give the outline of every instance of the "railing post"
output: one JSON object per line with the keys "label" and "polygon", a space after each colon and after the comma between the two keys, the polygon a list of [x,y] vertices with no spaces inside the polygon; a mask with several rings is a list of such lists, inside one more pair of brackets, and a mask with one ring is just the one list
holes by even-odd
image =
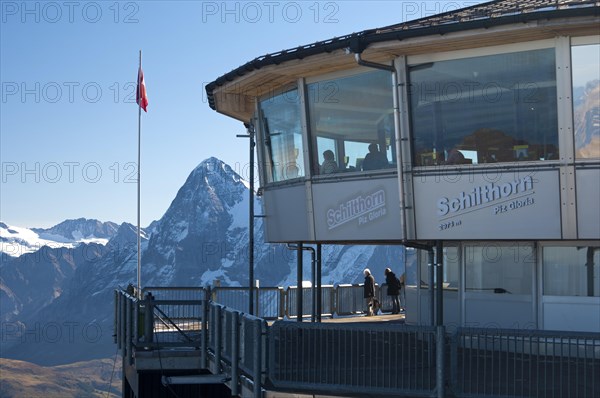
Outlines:
{"label": "railing post", "polygon": [[139,308],[140,304],[139,300],[136,299],[134,302],[133,326],[133,331],[134,341],[136,345],[139,343],[140,334],[139,331],[140,326],[139,323]]}
{"label": "railing post", "polygon": [[459,332],[459,328],[452,333],[450,341],[450,388],[455,391],[455,389],[458,384],[458,354]]}
{"label": "railing post", "polygon": [[254,297],[255,302],[254,305],[254,313],[250,315],[254,315],[258,317],[260,316],[259,302],[260,290],[259,284],[259,280],[255,280],[255,289],[256,291]]}
{"label": "railing post", "polygon": [[261,319],[260,323],[261,329],[261,387],[265,384],[267,375],[268,367],[268,360],[267,356],[268,350],[268,325],[267,320]]}
{"label": "railing post", "polygon": [[114,315],[113,336],[113,340],[115,344],[116,344],[118,340],[117,335],[118,337],[118,306],[119,294],[118,290],[115,289],[114,294]]}
{"label": "railing post", "polygon": [[215,329],[214,327],[215,347],[215,361],[216,369],[213,373],[219,374],[221,370],[221,358],[222,336],[222,324],[221,317],[222,319],[221,310],[221,306],[215,306],[214,317]]}
{"label": "railing post", "polygon": [[254,398],[262,398],[262,347],[262,322],[259,320],[255,320],[255,333],[253,359],[254,359],[253,370],[254,394]]}
{"label": "railing post", "polygon": [[297,254],[297,290],[296,295],[297,303],[296,301],[297,322],[303,322],[303,260],[302,243],[298,243]]}
{"label": "railing post", "polygon": [[437,371],[436,374],[437,396],[439,398],[444,398],[445,394],[444,386],[445,382],[445,369],[444,354],[445,346],[444,342],[445,338],[445,331],[443,325],[436,326],[436,335],[437,339],[436,348],[436,367]]}
{"label": "railing post", "polygon": [[132,350],[132,301],[130,297],[126,301],[126,315],[125,326],[126,330],[125,343],[125,352],[128,364],[132,364],[132,357],[133,359]]}
{"label": "railing post", "polygon": [[240,316],[239,312],[235,311],[232,314],[232,349],[231,372],[231,396],[238,396],[240,392],[239,391],[239,371],[240,349]]}
{"label": "railing post", "polygon": [[286,291],[282,288],[284,287],[278,287],[279,295],[279,301],[280,299],[279,306],[278,318],[282,320],[285,316],[287,312],[286,311],[286,295],[287,297]]}
{"label": "railing post", "polygon": [[429,312],[430,326],[435,326],[435,307],[434,276],[434,272],[435,260],[434,253],[433,249],[428,251],[428,276],[429,282],[428,280],[429,296]]}
{"label": "railing post", "polygon": [[316,269],[317,273],[316,278],[317,287],[316,306],[317,318],[317,322],[321,322],[322,318],[322,293],[323,295],[322,288],[322,260],[321,258],[322,254],[322,250],[321,244],[317,244],[316,253]]}
{"label": "railing post", "polygon": [[202,303],[202,307],[201,330],[201,367],[204,369],[208,369],[208,317],[209,313],[208,311],[209,301],[206,296]]}
{"label": "railing post", "polygon": [[145,296],[145,300],[144,301],[145,305],[144,320],[144,343],[152,343],[153,341],[154,312],[154,304],[153,302],[154,298],[151,292],[147,292]]}
{"label": "railing post", "polygon": [[121,294],[120,303],[120,317],[119,344],[118,346],[124,358],[125,355],[125,334],[126,330],[125,326],[126,314],[126,296],[123,294]]}

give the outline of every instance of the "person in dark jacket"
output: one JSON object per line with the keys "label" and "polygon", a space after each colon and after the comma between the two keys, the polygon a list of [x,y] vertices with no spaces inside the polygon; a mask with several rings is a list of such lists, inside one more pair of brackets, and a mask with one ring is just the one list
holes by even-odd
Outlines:
{"label": "person in dark jacket", "polygon": [[375,286],[375,281],[373,276],[367,267],[363,272],[365,276],[364,287],[364,297],[366,302],[367,308],[367,316],[374,316],[374,308]]}
{"label": "person in dark jacket", "polygon": [[373,170],[377,170],[387,168],[389,165],[387,157],[385,153],[379,151],[379,147],[377,143],[373,143],[368,146],[369,152],[365,157],[362,164],[362,171]]}
{"label": "person in dark jacket", "polygon": [[390,268],[386,268],[384,273],[385,273],[386,282],[387,286],[387,295],[391,297],[392,301],[392,314],[398,314],[400,311],[400,303],[399,299],[400,289],[401,288],[399,279],[396,276],[391,270]]}

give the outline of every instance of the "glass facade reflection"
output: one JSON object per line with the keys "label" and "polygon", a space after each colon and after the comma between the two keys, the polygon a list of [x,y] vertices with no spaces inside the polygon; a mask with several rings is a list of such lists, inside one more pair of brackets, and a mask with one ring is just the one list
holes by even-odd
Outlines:
{"label": "glass facade reflection", "polygon": [[535,260],[535,254],[532,244],[522,243],[517,243],[510,245],[491,243],[475,245],[466,245],[464,250],[466,283],[465,290],[485,293],[531,295],[532,289],[532,277]]}
{"label": "glass facade reflection", "polygon": [[[458,290],[459,284],[459,271],[460,267],[459,246],[448,246],[443,247],[443,265],[444,263],[443,274],[444,274],[442,284],[444,289],[449,290]],[[420,253],[419,261],[421,276],[421,286],[424,288],[428,288],[429,282],[429,259],[428,254],[424,251]],[[437,280],[437,275],[434,267],[434,285]],[[413,283],[409,284],[416,286],[416,278]]]}
{"label": "glass facade reflection", "polygon": [[580,247],[543,247],[543,277],[544,295],[559,296],[575,296],[600,297],[600,246],[584,246]]}
{"label": "glass facade reflection", "polygon": [[328,174],[357,171],[368,171],[395,168],[395,147],[391,77],[390,72],[376,70],[347,77],[307,84],[308,100],[308,108],[313,149],[315,153],[313,166],[314,174]]}
{"label": "glass facade reflection", "polygon": [[[511,162],[557,160],[559,156],[555,48],[541,49],[415,64],[408,66],[410,133],[412,137],[412,163],[416,166],[451,165],[460,164],[469,165]],[[306,176],[309,166],[313,175],[397,169],[391,73],[379,69],[306,84],[306,102],[308,138],[310,145],[310,165],[304,163],[301,117],[303,111],[298,90],[294,89],[260,102],[268,182],[278,182]],[[600,158],[600,44],[577,45],[571,48],[574,134],[576,159]]]}
{"label": "glass facade reflection", "polygon": [[277,182],[305,176],[305,170],[303,156],[303,146],[301,124],[301,104],[298,90],[294,89],[260,102],[261,119],[263,134],[266,165],[267,182]]}
{"label": "glass facade reflection", "polygon": [[573,107],[574,132],[576,157],[578,159],[600,158],[600,44],[573,46],[571,51],[572,61]]}
{"label": "glass facade reflection", "polygon": [[418,64],[409,67],[410,96],[413,142],[413,163],[417,166],[449,164],[475,164],[559,159],[558,141],[555,56],[553,48]]}

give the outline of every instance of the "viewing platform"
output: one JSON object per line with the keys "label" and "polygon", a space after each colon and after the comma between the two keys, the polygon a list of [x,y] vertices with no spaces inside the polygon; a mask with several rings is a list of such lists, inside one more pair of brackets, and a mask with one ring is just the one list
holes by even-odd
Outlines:
{"label": "viewing platform", "polygon": [[[123,397],[164,397],[170,391],[181,397],[203,396],[220,397],[365,397],[508,396],[512,397],[547,396],[597,397],[600,393],[600,337],[597,333],[526,330],[459,328],[405,325],[403,314],[387,314],[386,299],[378,288],[383,314],[367,317],[363,311],[362,285],[342,285],[342,287],[324,287],[322,307],[331,311],[318,322],[318,317],[305,313],[305,317],[315,322],[300,321],[285,309],[294,308],[294,288],[256,288],[259,312],[263,318],[245,314],[234,306],[244,306],[249,288],[145,288],[141,300],[123,291],[115,291],[115,339],[123,358]],[[337,315],[338,308],[348,308],[356,304],[349,315]],[[276,290],[283,298],[274,302],[264,298],[271,297]],[[219,303],[219,298],[229,302],[230,307]]]}

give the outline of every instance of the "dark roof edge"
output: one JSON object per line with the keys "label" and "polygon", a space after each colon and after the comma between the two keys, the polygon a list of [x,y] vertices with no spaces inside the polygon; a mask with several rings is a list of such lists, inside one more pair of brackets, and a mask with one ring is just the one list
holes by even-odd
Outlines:
{"label": "dark roof edge", "polygon": [[509,24],[529,22],[535,20],[569,17],[600,15],[600,6],[541,11],[474,20],[462,22],[402,30],[395,30],[387,32],[377,33],[382,29],[371,29],[291,49],[265,55],[257,58],[223,75],[205,86],[209,104],[212,109],[216,110],[213,92],[216,88],[224,85],[248,73],[270,65],[275,65],[292,60],[301,59],[323,53],[331,52],[349,47],[354,52],[360,53],[370,45],[375,43],[396,40],[400,41],[411,38],[437,34],[441,35],[454,32],[485,28]]}

